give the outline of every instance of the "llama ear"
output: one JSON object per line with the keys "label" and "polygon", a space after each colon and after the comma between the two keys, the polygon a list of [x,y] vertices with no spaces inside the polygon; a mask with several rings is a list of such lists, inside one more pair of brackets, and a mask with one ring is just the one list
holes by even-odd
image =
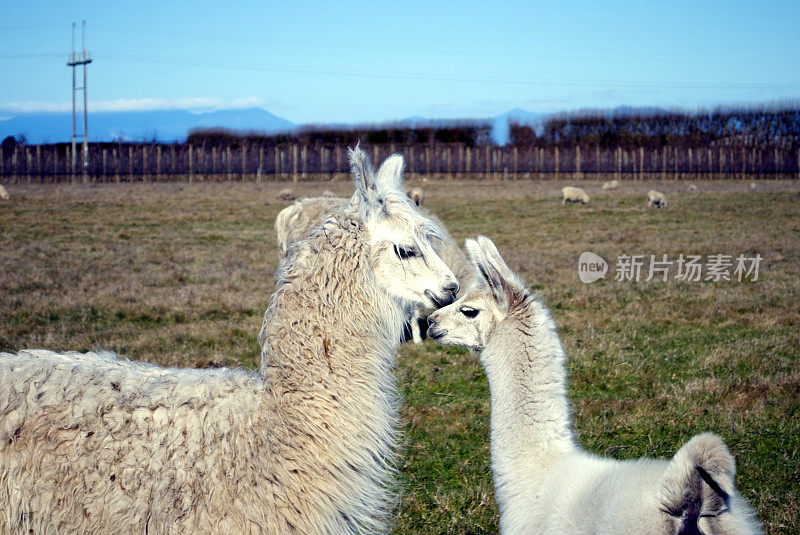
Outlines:
{"label": "llama ear", "polygon": [[675,454],[659,483],[659,499],[662,510],[675,517],[682,518],[688,529],[695,524],[701,516],[714,516],[727,508],[731,494],[734,489],[735,462],[721,438],[708,432],[694,437]]}
{"label": "llama ear", "polygon": [[470,262],[479,279],[484,281],[490,289],[496,302],[501,309],[506,309],[519,296],[523,296],[527,294],[523,283],[507,266],[498,252],[493,242],[485,236],[479,236],[476,240],[466,239],[465,247]]}
{"label": "llama ear", "polygon": [[402,174],[404,163],[402,154],[393,154],[384,161],[379,168],[376,174],[375,180],[378,185],[379,191],[385,191],[388,189],[394,189],[402,191]]}
{"label": "llama ear", "polygon": [[371,163],[365,152],[358,145],[348,150],[348,154],[355,187],[355,194],[358,200],[368,206],[377,203],[378,195],[378,189],[375,177],[375,173]]}

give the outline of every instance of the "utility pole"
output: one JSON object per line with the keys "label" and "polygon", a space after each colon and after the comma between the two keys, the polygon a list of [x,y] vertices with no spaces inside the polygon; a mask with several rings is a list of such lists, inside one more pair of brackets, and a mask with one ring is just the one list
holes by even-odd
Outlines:
{"label": "utility pole", "polygon": [[[81,34],[82,42],[81,50],[76,53],[75,46],[75,32],[76,24],[72,23],[71,44],[71,53],[66,64],[72,68],[72,139],[71,166],[73,178],[77,173],[77,165],[76,138],[82,138],[83,165],[83,178],[84,182],[88,181],[89,158],[87,132],[88,134],[87,87],[87,77],[86,66],[92,62],[91,56],[87,53],[85,46],[85,31],[86,23],[84,19],[82,22],[82,30]],[[76,94],[79,90],[83,92],[83,130],[81,134],[76,133]],[[83,75],[83,85],[77,87],[76,68],[82,65]]]}

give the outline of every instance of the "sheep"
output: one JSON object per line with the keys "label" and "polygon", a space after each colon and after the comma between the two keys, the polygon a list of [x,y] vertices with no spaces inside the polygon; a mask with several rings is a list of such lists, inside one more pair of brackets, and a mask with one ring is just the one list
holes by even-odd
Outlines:
{"label": "sheep", "polygon": [[648,207],[655,208],[667,208],[667,201],[666,196],[662,192],[655,190],[650,190],[647,194],[648,203]]}
{"label": "sheep", "polygon": [[582,188],[571,186],[566,186],[561,189],[562,206],[568,202],[573,203],[579,202],[584,205],[590,202],[590,198],[586,192]]}
{"label": "sheep", "polygon": [[391,155],[375,173],[365,155],[358,147],[350,152],[356,191],[353,204],[329,215],[322,226],[301,244],[277,274],[278,284],[263,319],[259,340],[262,348],[260,371],[171,369],[121,359],[112,353],[55,353],[38,349],[0,355],[0,533],[316,533],[383,533],[396,500],[393,462],[398,435],[398,395],[393,374],[396,348],[407,309],[452,302],[457,287],[454,276],[433,250],[428,237],[440,235],[437,226],[420,214],[402,191],[402,155]]}
{"label": "sheep", "polygon": [[336,196],[337,195],[333,192],[329,190],[324,190],[321,195],[321,197],[326,198],[335,198]]}
{"label": "sheep", "polygon": [[758,188],[757,182],[751,181],[749,185],[750,192],[751,191],[756,191]]}
{"label": "sheep", "polygon": [[276,200],[291,201],[295,200],[296,198],[294,191],[290,188],[284,188],[279,191],[276,197]]}
{"label": "sheep", "polygon": [[688,191],[693,192],[697,191],[698,189],[696,185],[694,184],[690,184],[687,188]]}
{"label": "sheep", "polygon": [[0,200],[9,200],[9,195],[7,191],[4,187],[4,186],[0,184]]}
{"label": "sheep", "polygon": [[619,181],[617,180],[611,180],[603,183],[602,188],[604,190],[613,190],[617,189],[619,185]]}
{"label": "sheep", "polygon": [[460,300],[429,315],[429,336],[444,344],[463,345],[477,352],[489,381],[491,400],[491,458],[496,498],[500,511],[500,532],[504,534],[532,533],[551,534],[678,534],[701,533],[726,535],[760,533],[759,524],[748,504],[734,488],[735,462],[722,440],[712,433],[701,433],[682,446],[671,461],[650,459],[622,461],[598,457],[582,450],[575,441],[566,389],[565,355],[549,310],[527,290],[522,280],[508,268],[490,239],[483,237],[466,242],[467,255],[480,283],[472,286]]}
{"label": "sheep", "polygon": [[[279,212],[275,222],[279,262],[285,261],[293,244],[304,239],[325,219],[326,215],[347,205],[351,200],[343,198],[317,198],[301,199]],[[432,214],[423,209],[422,213],[436,224],[442,231],[442,239],[434,241],[433,245],[436,252],[455,274],[460,284],[465,287],[473,281],[473,273],[455,239],[448,233],[444,224]],[[409,335],[415,344],[422,344],[422,336],[427,325],[426,316],[435,309],[429,308],[413,310],[408,321]]]}
{"label": "sheep", "polygon": [[423,202],[424,197],[424,193],[421,187],[413,187],[408,194],[411,199],[417,206],[421,206]]}

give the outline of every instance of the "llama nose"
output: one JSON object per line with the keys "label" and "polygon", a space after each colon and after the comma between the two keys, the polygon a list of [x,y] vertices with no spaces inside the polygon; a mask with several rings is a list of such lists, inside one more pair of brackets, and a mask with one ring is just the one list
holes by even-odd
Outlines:
{"label": "llama nose", "polygon": [[453,295],[457,294],[460,288],[459,284],[456,280],[442,287],[444,291],[452,293]]}

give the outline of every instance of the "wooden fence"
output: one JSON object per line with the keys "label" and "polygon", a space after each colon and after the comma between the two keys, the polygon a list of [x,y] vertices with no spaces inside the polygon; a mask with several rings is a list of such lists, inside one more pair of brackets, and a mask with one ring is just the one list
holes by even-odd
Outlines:
{"label": "wooden fence", "polygon": [[[376,163],[395,152],[404,153],[407,174],[429,176],[433,178],[543,178],[576,180],[606,177],[633,179],[656,178],[672,179],[733,177],[766,178],[800,178],[800,149],[780,147],[723,147],[689,148],[682,147],[606,149],[594,148],[515,147],[446,145],[412,146],[375,145],[365,148]],[[208,148],[185,145],[127,144],[89,144],[88,166],[83,167],[82,152],[78,149],[76,172],[72,173],[72,157],[70,145],[22,146],[3,150],[0,159],[0,179],[5,182],[50,182],[81,181],[114,182],[176,180],[299,180],[325,177],[350,172],[345,146],[309,146],[305,145],[214,147]]]}

